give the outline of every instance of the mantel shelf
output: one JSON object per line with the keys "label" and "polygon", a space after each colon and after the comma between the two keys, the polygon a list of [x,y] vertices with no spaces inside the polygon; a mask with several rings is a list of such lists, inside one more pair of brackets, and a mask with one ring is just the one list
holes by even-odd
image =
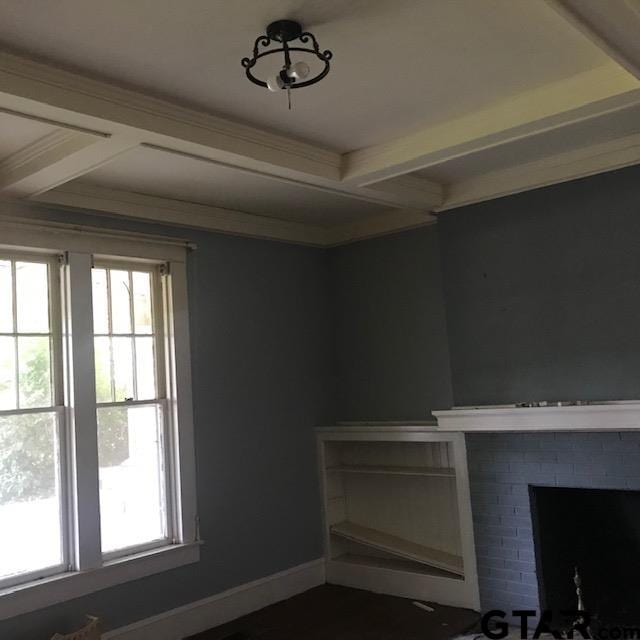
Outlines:
{"label": "mantel shelf", "polygon": [[344,521],[330,526],[331,533],[349,540],[416,562],[444,570],[457,575],[464,575],[462,557],[428,547],[378,530],[365,527],[348,521]]}
{"label": "mantel shelf", "polygon": [[481,407],[432,412],[438,421],[438,431],[447,432],[497,432],[510,431],[515,432],[538,431],[629,431],[640,430],[640,402],[636,401],[563,406],[523,407]]}
{"label": "mantel shelf", "polygon": [[374,465],[339,465],[326,468],[328,472],[339,472],[359,474],[388,475],[416,476],[431,477],[440,477],[455,478],[455,469],[447,467],[438,468],[434,467]]}

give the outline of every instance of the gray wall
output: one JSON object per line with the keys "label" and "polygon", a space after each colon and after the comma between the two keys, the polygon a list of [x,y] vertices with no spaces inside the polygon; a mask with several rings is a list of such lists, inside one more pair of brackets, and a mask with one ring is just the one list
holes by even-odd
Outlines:
{"label": "gray wall", "polygon": [[336,347],[337,418],[341,420],[400,420],[431,419],[430,410],[450,407],[451,397],[449,361],[438,244],[437,229],[431,226],[344,246],[332,251],[331,261]]}
{"label": "gray wall", "polygon": [[[566,398],[639,398],[640,389],[640,169],[636,167],[445,213],[438,225],[342,247],[329,252],[277,243],[101,219],[93,223],[190,237],[200,246],[189,262],[199,507],[205,544],[201,563],[93,594],[88,597],[0,623],[0,637],[21,640],[48,637],[53,627],[66,629],[88,611],[105,617],[109,627],[116,627],[320,556],[321,534],[312,426],[334,420],[405,420],[429,418],[430,410],[459,404]],[[491,439],[481,435],[470,456],[472,465],[493,452]],[[57,218],[90,223],[90,216],[65,214]],[[489,482],[481,467],[472,482]],[[447,327],[451,352],[452,376],[449,370]],[[476,517],[484,509],[473,498]],[[495,584],[482,590],[485,599]]]}
{"label": "gray wall", "polygon": [[[188,267],[191,320],[198,502],[204,544],[200,563],[95,593],[86,597],[0,623],[0,639],[29,640],[49,638],[54,630],[70,629],[86,612],[102,616],[111,629],[321,556],[322,546],[313,426],[332,421],[330,295],[325,251],[271,242],[113,221],[120,227],[185,236],[197,242],[199,249],[190,255]],[[85,223],[98,221],[81,215],[63,215],[56,218]]]}
{"label": "gray wall", "polygon": [[[437,225],[337,248],[331,255],[336,335],[337,416],[340,420],[426,418],[431,409],[459,405],[571,399],[640,399],[640,166],[613,172],[442,213]],[[449,391],[449,351],[453,391]]]}
{"label": "gray wall", "polygon": [[625,169],[444,213],[439,221],[454,394],[456,404],[497,403],[538,400],[595,399],[640,399],[640,174],[640,166]]}

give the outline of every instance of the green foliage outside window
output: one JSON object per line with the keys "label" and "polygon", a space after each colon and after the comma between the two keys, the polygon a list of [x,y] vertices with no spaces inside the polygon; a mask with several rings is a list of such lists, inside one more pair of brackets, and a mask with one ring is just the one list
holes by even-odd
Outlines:
{"label": "green foliage outside window", "polygon": [[[47,498],[55,495],[56,479],[57,439],[54,434],[55,420],[51,413],[18,415],[0,418],[0,505],[12,502]],[[22,365],[22,374],[19,381],[21,393],[30,399],[31,406],[46,406],[50,404],[51,384],[50,359],[48,341],[42,340],[33,346]],[[129,457],[127,412],[117,408],[100,409],[99,447],[101,467],[119,465]],[[111,382],[98,372],[96,384],[100,389],[109,389]]]}

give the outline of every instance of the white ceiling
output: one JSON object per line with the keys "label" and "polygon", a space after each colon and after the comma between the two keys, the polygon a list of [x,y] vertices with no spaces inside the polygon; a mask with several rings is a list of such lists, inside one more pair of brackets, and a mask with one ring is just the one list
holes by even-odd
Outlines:
{"label": "white ceiling", "polygon": [[341,196],[311,188],[275,180],[271,178],[240,171],[201,160],[146,147],[139,147],[118,157],[69,185],[81,184],[138,193],[217,207],[264,216],[324,226],[353,222],[377,214],[383,214],[388,207]]}
{"label": "white ceiling", "polygon": [[[377,144],[476,110],[517,93],[569,77],[607,63],[608,57],[541,0],[259,0],[67,0],[4,0],[0,5],[0,45],[125,84],[218,114],[280,132],[342,152]],[[293,93],[294,110],[287,111],[284,95],[274,95],[247,82],[239,59],[250,54],[254,40],[271,20],[295,17],[317,35],[320,46],[334,52],[331,74],[318,85]]]}
{"label": "white ceiling", "polygon": [[[326,246],[429,223],[434,212],[640,163],[640,0],[607,0],[606,18],[594,0],[191,0],[55,0],[5,0],[0,3],[0,197],[28,200],[206,229]],[[273,94],[248,82],[240,62],[271,20],[293,17],[316,34],[321,48],[334,51],[331,73],[319,84],[293,93],[293,111],[287,111],[285,93]]]}

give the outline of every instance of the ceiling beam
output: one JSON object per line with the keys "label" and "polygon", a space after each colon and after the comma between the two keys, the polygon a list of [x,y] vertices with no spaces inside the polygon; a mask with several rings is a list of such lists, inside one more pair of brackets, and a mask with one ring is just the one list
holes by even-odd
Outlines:
{"label": "ceiling beam", "polygon": [[128,142],[132,145],[145,144],[197,157],[228,166],[269,176],[284,182],[306,185],[367,201],[394,207],[428,210],[442,202],[442,187],[433,181],[415,181],[411,189],[393,183],[381,188],[368,188],[340,182],[340,154],[281,135],[265,132],[256,128],[190,109],[134,91],[55,68],[5,52],[0,52],[0,109],[62,126],[101,131]]}
{"label": "ceiling beam", "polygon": [[74,183],[64,185],[41,194],[31,200],[41,203],[68,207],[85,212],[97,211],[124,217],[142,219],[154,222],[232,234],[271,239],[318,246],[324,246],[326,230],[322,227],[251,214],[244,212],[112,189]]}
{"label": "ceiling beam", "polygon": [[587,119],[636,104],[640,103],[640,82],[616,63],[610,63],[561,81],[522,93],[486,108],[385,144],[376,145],[343,155],[342,176],[344,182],[360,186],[368,185],[444,162],[448,160]]}
{"label": "ceiling beam", "polygon": [[130,141],[106,135],[62,129],[58,129],[4,159],[0,165],[0,193],[6,196],[21,197],[32,197],[73,179],[111,160],[116,156],[134,146]]}
{"label": "ceiling beam", "polygon": [[607,2],[586,2],[582,0],[546,0],[549,5],[570,24],[584,35],[607,55],[640,80],[640,0],[607,0]]}
{"label": "ceiling beam", "polygon": [[391,210],[383,214],[352,223],[329,226],[323,226],[289,221],[227,209],[77,183],[63,185],[32,198],[31,202],[43,205],[53,205],[71,208],[75,211],[90,213],[96,211],[132,219],[141,219],[163,224],[185,227],[321,247],[329,247],[434,223],[436,219],[434,215],[414,210]]}
{"label": "ceiling beam", "polygon": [[[443,203],[444,191],[442,185],[430,180],[412,176],[404,176],[367,187],[356,187],[345,185],[340,182],[334,182],[310,185],[306,182],[286,181],[293,184],[307,186],[323,192],[394,208],[406,208],[429,211]],[[170,148],[146,144],[140,146],[150,149],[208,163],[218,167],[231,168],[239,172],[258,177],[283,182],[282,178],[266,172],[231,165],[212,159],[207,156],[181,152]]]}
{"label": "ceiling beam", "polygon": [[591,145],[506,169],[491,172],[453,184],[449,189],[444,204],[436,210],[442,211],[491,199],[580,178],[640,163],[640,132],[614,140]]}
{"label": "ceiling beam", "polygon": [[153,144],[168,146],[167,141],[178,141],[182,143],[176,150],[211,149],[213,159],[258,169],[277,167],[284,173],[338,179],[340,154],[280,135],[265,132],[260,129],[184,107],[131,90],[5,52],[0,52],[0,108],[86,128],[124,135]]}

